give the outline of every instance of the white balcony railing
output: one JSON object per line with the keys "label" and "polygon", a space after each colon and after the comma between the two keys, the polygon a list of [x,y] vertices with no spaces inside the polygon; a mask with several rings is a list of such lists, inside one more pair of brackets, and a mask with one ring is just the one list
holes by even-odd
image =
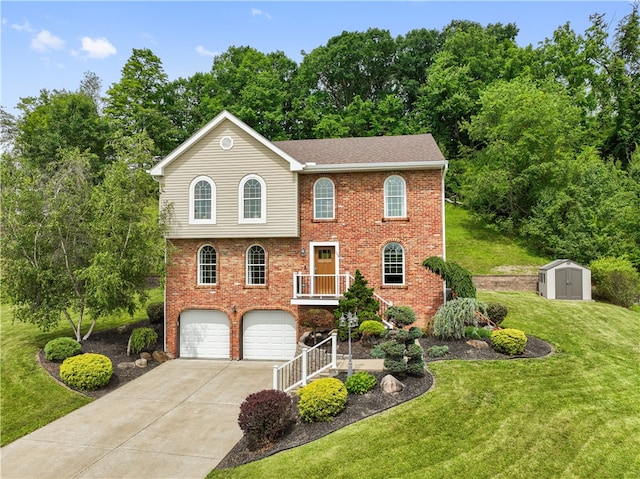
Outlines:
{"label": "white balcony railing", "polygon": [[348,288],[353,280],[353,278],[349,273],[339,274],[305,274],[296,272],[293,276],[293,299],[310,298],[340,298]]}

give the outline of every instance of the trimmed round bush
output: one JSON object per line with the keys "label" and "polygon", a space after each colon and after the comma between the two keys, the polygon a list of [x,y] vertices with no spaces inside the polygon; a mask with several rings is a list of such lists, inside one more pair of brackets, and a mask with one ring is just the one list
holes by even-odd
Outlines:
{"label": "trimmed round bush", "polygon": [[266,446],[286,434],[295,421],[295,417],[292,406],[292,398],[285,392],[271,389],[267,389],[249,395],[241,405],[238,423],[249,443],[249,448],[254,450]]}
{"label": "trimmed round bush", "polygon": [[300,399],[298,403],[298,411],[303,421],[308,422],[317,422],[330,421],[346,407],[347,397],[347,390],[343,382],[336,378],[321,378],[299,389],[297,393]]}
{"label": "trimmed round bush", "polygon": [[136,354],[147,348],[148,348],[156,343],[158,339],[158,335],[153,328],[146,327],[142,327],[140,328],[134,328],[132,332],[129,340],[127,354]]}
{"label": "trimmed round bush", "polygon": [[361,323],[359,327],[360,334],[371,336],[382,336],[386,332],[386,328],[381,322],[373,320],[366,320]]}
{"label": "trimmed round bush", "polygon": [[48,361],[61,362],[70,357],[80,354],[82,349],[81,344],[73,338],[65,337],[60,337],[47,342],[44,348],[45,357]]}
{"label": "trimmed round bush", "polygon": [[104,355],[93,353],[85,353],[65,359],[60,368],[60,377],[66,384],[74,388],[82,390],[91,390],[98,389],[108,384],[113,374],[113,367],[110,359]]}
{"label": "trimmed round bush", "polygon": [[427,354],[428,356],[433,358],[442,357],[448,354],[450,348],[446,345],[438,346],[439,345],[434,345],[427,349]]}
{"label": "trimmed round bush", "polygon": [[508,312],[507,307],[500,303],[491,303],[487,305],[486,312],[489,319],[496,325],[500,325],[506,317]]}
{"label": "trimmed round bush", "polygon": [[381,344],[381,348],[385,353],[389,357],[403,357],[404,355],[405,347],[404,343],[395,341],[388,341]]}
{"label": "trimmed round bush", "polygon": [[408,340],[412,341],[413,340],[420,338],[423,336],[423,332],[422,328],[416,327],[411,327],[408,331]]}
{"label": "trimmed round bush", "polygon": [[406,364],[406,374],[413,376],[423,376],[425,373],[425,363],[421,355],[421,357],[410,358]]}
{"label": "trimmed round bush", "polygon": [[149,304],[146,309],[147,314],[150,324],[161,324],[164,320],[164,302],[155,302]]}
{"label": "trimmed round bush", "polygon": [[492,348],[496,351],[504,354],[513,355],[523,354],[526,348],[527,338],[524,332],[520,330],[512,328],[505,329],[494,331],[491,335]]}
{"label": "trimmed round bush", "polygon": [[385,369],[392,373],[401,375],[406,373],[407,369],[407,363],[402,356],[387,356],[384,360],[383,365]]}
{"label": "trimmed round bush", "polygon": [[421,358],[423,357],[424,352],[423,348],[419,345],[414,343],[415,344],[411,344],[407,345],[404,355],[408,358],[410,359]]}
{"label": "trimmed round bush", "polygon": [[354,374],[345,381],[345,386],[349,394],[364,394],[371,390],[376,386],[377,382],[376,377],[366,371],[361,371]]}
{"label": "trimmed round bush", "polygon": [[387,320],[393,322],[397,327],[401,328],[409,325],[415,322],[416,318],[415,313],[409,306],[390,306],[385,312],[385,316]]}

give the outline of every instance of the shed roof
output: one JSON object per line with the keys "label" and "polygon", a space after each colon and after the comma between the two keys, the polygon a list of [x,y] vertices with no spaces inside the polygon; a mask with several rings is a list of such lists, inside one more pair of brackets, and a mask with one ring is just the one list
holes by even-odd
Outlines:
{"label": "shed roof", "polygon": [[584,269],[589,269],[585,267],[568,259],[557,259],[539,268],[540,271],[546,271],[557,267],[562,265],[573,266]]}

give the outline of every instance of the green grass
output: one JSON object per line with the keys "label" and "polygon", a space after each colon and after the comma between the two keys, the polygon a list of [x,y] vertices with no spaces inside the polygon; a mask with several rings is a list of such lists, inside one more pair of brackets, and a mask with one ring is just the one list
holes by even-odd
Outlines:
{"label": "green grass", "polygon": [[[41,331],[33,325],[13,321],[10,305],[1,305],[0,310],[0,346],[1,354],[0,377],[0,442],[2,446],[39,428],[91,401],[90,399],[61,386],[42,368],[37,364],[36,354],[51,339],[62,336],[74,337],[70,327],[66,322],[61,322],[58,328],[45,333]],[[113,315],[97,322],[96,330],[103,330],[146,319],[146,311],[138,311],[132,320],[128,314]],[[152,301],[162,301],[162,292],[159,288],[152,291]],[[83,331],[89,328],[87,324]]]}
{"label": "green grass", "polygon": [[480,300],[506,304],[510,311],[503,326],[518,328],[552,343],[556,349],[555,355],[541,359],[498,361],[445,361],[428,364],[436,379],[435,389],[417,399],[338,431],[320,440],[235,469],[211,472],[208,478],[325,478],[437,478],[460,477],[489,478],[640,478],[640,313],[602,303],[543,300],[534,293],[480,293]]}
{"label": "green grass", "polygon": [[446,234],[447,260],[456,262],[474,274],[537,274],[539,267],[551,261],[551,259],[540,256],[530,251],[518,240],[501,234],[483,223],[472,218],[468,211],[459,206],[446,204]]}

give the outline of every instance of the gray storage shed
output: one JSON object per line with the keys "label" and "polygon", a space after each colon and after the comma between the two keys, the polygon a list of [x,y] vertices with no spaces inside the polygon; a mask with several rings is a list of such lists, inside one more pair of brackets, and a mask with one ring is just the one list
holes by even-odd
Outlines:
{"label": "gray storage shed", "polygon": [[567,259],[558,259],[539,268],[538,277],[538,290],[539,294],[548,299],[577,300],[591,300],[591,273],[589,269]]}

